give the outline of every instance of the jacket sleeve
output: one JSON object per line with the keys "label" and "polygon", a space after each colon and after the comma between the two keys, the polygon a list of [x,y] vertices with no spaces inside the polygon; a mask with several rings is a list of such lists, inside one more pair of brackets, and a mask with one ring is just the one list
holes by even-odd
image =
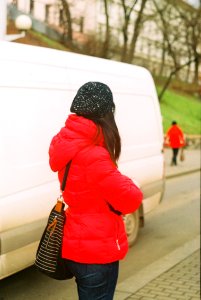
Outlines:
{"label": "jacket sleeve", "polygon": [[88,162],[87,172],[88,180],[91,184],[95,185],[105,200],[107,202],[112,205],[115,210],[119,211],[124,214],[131,213],[138,209],[143,199],[143,195],[140,189],[135,185],[131,179],[126,176],[121,174],[111,160],[109,154],[105,149],[102,150],[97,153],[90,153],[90,158]]}
{"label": "jacket sleeve", "polygon": [[60,138],[59,134],[57,134],[52,140],[49,149],[49,163],[52,170],[53,171],[55,172],[60,170],[65,164],[64,158],[65,156],[65,151],[66,147],[65,144]]}
{"label": "jacket sleeve", "polygon": [[68,141],[63,138],[61,133],[59,133],[55,136],[54,136],[50,144],[49,151],[49,163],[52,170],[52,171],[56,172],[59,171],[64,168],[67,163],[71,158],[69,154],[73,151],[74,151],[75,146],[73,145],[75,144]]}
{"label": "jacket sleeve", "polygon": [[179,129],[180,137],[179,135],[180,144],[182,147],[185,146],[185,140],[183,132],[180,127]]}

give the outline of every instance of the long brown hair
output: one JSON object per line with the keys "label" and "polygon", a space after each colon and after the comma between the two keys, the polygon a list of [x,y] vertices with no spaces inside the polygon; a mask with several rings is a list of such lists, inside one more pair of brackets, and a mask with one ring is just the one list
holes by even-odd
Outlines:
{"label": "long brown hair", "polygon": [[113,112],[108,112],[104,117],[92,120],[96,123],[98,130],[98,135],[100,132],[100,128],[101,128],[104,138],[105,145],[109,153],[111,158],[115,165],[117,165],[117,162],[119,158],[121,151],[121,140],[117,126],[115,121],[114,114]]}

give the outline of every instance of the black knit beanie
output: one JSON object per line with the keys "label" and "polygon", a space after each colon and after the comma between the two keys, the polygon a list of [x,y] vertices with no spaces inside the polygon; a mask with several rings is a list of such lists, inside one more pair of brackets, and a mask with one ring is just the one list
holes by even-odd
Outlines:
{"label": "black knit beanie", "polygon": [[70,110],[72,112],[85,117],[88,118],[99,118],[103,117],[106,113],[111,112],[115,109],[115,106],[113,101],[113,97],[112,93],[110,89],[107,85],[100,82],[87,82],[87,83],[80,87],[72,103]]}

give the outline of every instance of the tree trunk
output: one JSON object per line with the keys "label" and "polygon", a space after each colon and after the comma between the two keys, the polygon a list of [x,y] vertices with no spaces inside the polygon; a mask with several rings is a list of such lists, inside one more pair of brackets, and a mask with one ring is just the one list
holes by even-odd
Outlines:
{"label": "tree trunk", "polygon": [[132,12],[134,8],[134,7],[138,1],[138,0],[133,1],[133,3],[131,7],[126,7],[125,0],[121,0],[124,13],[124,24],[122,32],[123,32],[123,39],[124,41],[121,53],[121,60],[122,62],[126,62],[127,60],[128,42],[128,29],[130,17]]}
{"label": "tree trunk", "polygon": [[167,46],[168,53],[171,57],[173,61],[175,69],[178,69],[179,67],[179,65],[177,61],[177,56],[172,45],[171,39],[171,35],[168,30],[170,25],[166,19],[165,18],[165,11],[167,10],[169,3],[165,3],[165,7],[162,9],[159,8],[158,3],[157,1],[153,0],[153,2],[160,17],[162,25],[162,30],[164,41],[166,42]]}
{"label": "tree trunk", "polygon": [[109,45],[110,41],[110,34],[109,21],[108,4],[107,5],[108,1],[106,0],[104,0],[105,16],[106,20],[106,24],[105,39],[103,45],[101,56],[101,57],[106,58],[107,58],[108,54]]}
{"label": "tree trunk", "polygon": [[165,63],[165,59],[166,49],[165,42],[165,38],[163,38],[163,46],[162,50],[161,63],[159,74],[160,75],[164,76],[163,75],[163,71]]}
{"label": "tree trunk", "polygon": [[140,33],[140,30],[142,26],[143,11],[145,7],[147,0],[142,0],[140,10],[138,14],[137,18],[134,25],[134,30],[132,38],[128,55],[127,62],[132,63],[132,62],[135,52],[136,45],[138,37]]}
{"label": "tree trunk", "polygon": [[127,53],[128,45],[127,46],[128,38],[128,32],[127,34],[128,23],[126,19],[125,24],[123,30],[123,39],[124,41],[123,46],[121,52],[121,60],[122,62],[126,62]]}
{"label": "tree trunk", "polygon": [[61,0],[61,2],[65,16],[64,25],[64,39],[68,42],[72,43],[73,39],[72,23],[70,10],[69,5],[67,1],[68,0]]}
{"label": "tree trunk", "polygon": [[201,59],[200,61],[200,57],[198,54],[195,60],[195,64],[194,62],[195,66],[194,81],[195,84],[198,84],[199,78],[199,66]]}
{"label": "tree trunk", "polygon": [[186,74],[185,82],[189,82],[190,70],[191,66],[189,65],[187,69]]}

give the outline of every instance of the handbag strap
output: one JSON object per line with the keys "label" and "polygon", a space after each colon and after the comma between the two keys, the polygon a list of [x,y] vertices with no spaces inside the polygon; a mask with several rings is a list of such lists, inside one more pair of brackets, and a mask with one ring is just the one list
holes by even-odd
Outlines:
{"label": "handbag strap", "polygon": [[61,189],[62,193],[65,189],[67,178],[69,172],[70,166],[72,162],[72,159],[66,166],[62,182],[61,187]]}

